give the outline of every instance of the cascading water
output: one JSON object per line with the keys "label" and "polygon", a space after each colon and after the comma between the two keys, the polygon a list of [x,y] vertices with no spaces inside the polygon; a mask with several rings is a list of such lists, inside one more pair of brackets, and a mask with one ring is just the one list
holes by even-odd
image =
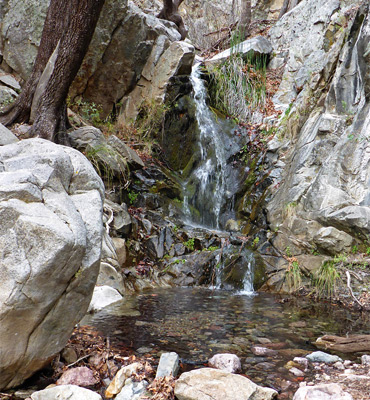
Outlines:
{"label": "cascading water", "polygon": [[225,201],[226,189],[225,169],[226,163],[226,159],[223,140],[222,127],[217,121],[215,117],[207,105],[206,101],[207,97],[207,91],[201,76],[200,65],[196,64],[193,68],[191,79],[193,86],[194,96],[194,100],[196,104],[196,117],[200,131],[199,136],[199,152],[200,154],[198,164],[190,177],[185,183],[184,207],[186,216],[191,220],[191,208],[198,210],[197,224],[211,228],[220,228],[220,219],[221,207]]}
{"label": "cascading water", "polygon": [[[191,172],[184,182],[184,200],[183,205],[186,222],[193,226],[222,230],[227,219],[235,218],[234,205],[234,196],[241,182],[237,178],[237,170],[227,161],[230,157],[240,152],[240,143],[235,133],[235,124],[222,118],[217,118],[207,105],[207,89],[201,76],[200,64],[196,64],[193,68],[191,79],[193,87],[193,95],[196,108],[196,117],[199,133],[197,146],[198,150],[197,159]],[[253,293],[253,274],[255,262],[253,252],[245,248],[230,245],[225,247],[217,262],[217,275],[215,287],[226,289],[238,289],[240,293],[249,294]]]}

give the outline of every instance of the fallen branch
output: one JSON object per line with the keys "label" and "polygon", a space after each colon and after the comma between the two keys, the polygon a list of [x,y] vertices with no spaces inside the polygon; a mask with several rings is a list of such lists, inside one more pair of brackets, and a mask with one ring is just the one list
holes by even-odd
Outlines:
{"label": "fallen branch", "polygon": [[354,300],[360,307],[362,309],[363,307],[359,300],[356,298],[352,290],[351,285],[351,280],[350,273],[347,269],[346,273],[347,279],[347,286],[349,290],[351,296]]}
{"label": "fallen branch", "polygon": [[80,358],[74,362],[68,365],[67,364],[67,368],[68,368],[76,364],[84,359],[88,358],[88,356],[89,358],[91,354],[88,354]]}

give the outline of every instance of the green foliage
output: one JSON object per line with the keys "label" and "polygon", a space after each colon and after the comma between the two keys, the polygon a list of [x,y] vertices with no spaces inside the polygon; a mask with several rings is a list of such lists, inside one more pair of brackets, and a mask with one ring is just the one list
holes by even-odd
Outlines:
{"label": "green foliage", "polygon": [[337,280],[340,276],[336,268],[336,264],[345,260],[345,258],[335,258],[332,260],[324,262],[312,280],[313,286],[314,286],[319,297],[325,295],[329,297],[333,297],[335,295],[336,283]]}
{"label": "green foliage", "polygon": [[194,238],[191,238],[189,239],[185,242],[183,243],[185,247],[191,251],[194,251]]}
{"label": "green foliage", "polygon": [[295,260],[291,262],[290,263],[286,272],[286,277],[288,285],[291,290],[296,291],[301,287],[302,283],[302,277],[301,272],[298,261],[296,260]]}
{"label": "green foliage", "polygon": [[238,45],[235,45],[232,55],[225,61],[217,65],[208,67],[211,77],[210,93],[211,101],[213,106],[224,114],[237,118],[239,122],[248,120],[252,113],[254,111],[264,107],[266,98],[266,59],[252,55],[249,60],[245,61],[237,52]]}
{"label": "green foliage", "polygon": [[357,245],[353,245],[351,250],[352,254],[357,254],[359,250],[358,251],[358,246]]}
{"label": "green foliage", "polygon": [[292,257],[292,255],[291,250],[289,246],[287,246],[285,250],[286,256],[288,257]]}
{"label": "green foliage", "polygon": [[220,248],[217,246],[211,246],[203,250],[206,251],[210,251],[210,252],[218,250]]}
{"label": "green foliage", "polygon": [[130,204],[132,205],[136,202],[138,195],[139,194],[133,191],[129,190],[128,192],[128,196]]}
{"label": "green foliage", "polygon": [[67,99],[67,106],[77,113],[85,120],[93,125],[99,125],[103,122],[100,117],[102,111],[102,107],[92,102],[85,101],[79,98],[73,102],[69,99]]}
{"label": "green foliage", "polygon": [[252,247],[255,248],[258,246],[260,240],[261,239],[257,236],[253,241]]}
{"label": "green foliage", "polygon": [[146,102],[142,104],[139,110],[138,116],[135,121],[127,122],[124,118],[119,118],[116,127],[116,136],[128,142],[135,142],[136,147],[140,149],[144,153],[151,156],[155,150],[159,147],[157,141],[163,133],[164,122],[166,114],[170,107],[165,104],[158,104],[154,101],[150,102]]}

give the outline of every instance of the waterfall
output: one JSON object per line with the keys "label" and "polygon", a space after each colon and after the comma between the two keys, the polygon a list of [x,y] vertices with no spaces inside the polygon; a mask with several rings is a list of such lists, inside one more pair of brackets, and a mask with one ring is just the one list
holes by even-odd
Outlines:
{"label": "waterfall", "polygon": [[200,65],[196,64],[193,68],[191,78],[194,94],[194,99],[196,106],[196,117],[199,129],[199,162],[189,178],[185,181],[184,210],[189,222],[191,222],[191,207],[199,211],[198,218],[194,218],[198,225],[216,229],[220,228],[220,217],[221,209],[225,201],[226,189],[225,169],[226,163],[226,158],[223,140],[222,126],[209,108],[206,101],[207,97],[207,91],[201,76]]}
{"label": "waterfall", "polygon": [[[234,204],[236,195],[246,174],[242,163],[236,169],[228,160],[239,154],[243,142],[240,134],[235,134],[236,125],[232,121],[217,117],[207,105],[207,89],[201,75],[200,63],[193,66],[191,77],[193,89],[193,96],[196,108],[195,114],[199,131],[194,165],[184,182],[184,192],[183,207],[185,222],[192,226],[222,230],[225,226],[227,219],[235,218]],[[236,290],[241,294],[252,294],[255,263],[254,255],[252,251],[242,246],[236,246],[228,243],[217,257],[216,275],[213,287],[228,290]]]}

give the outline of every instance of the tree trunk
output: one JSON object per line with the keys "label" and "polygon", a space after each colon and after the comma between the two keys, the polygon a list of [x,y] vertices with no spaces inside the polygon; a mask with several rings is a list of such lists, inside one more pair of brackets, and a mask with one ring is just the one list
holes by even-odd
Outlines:
{"label": "tree trunk", "polygon": [[185,25],[181,16],[178,11],[179,7],[184,0],[163,0],[163,8],[157,16],[158,18],[167,20],[175,23],[181,36],[181,40],[185,39],[187,35],[187,31]]}
{"label": "tree trunk", "polygon": [[[40,46],[33,70],[20,96],[12,108],[6,110],[0,121],[8,125],[15,122],[28,122],[30,118],[31,108],[35,108],[31,113],[35,115],[34,122],[29,135],[40,137],[61,143],[65,143],[65,138],[57,134],[65,131],[68,125],[66,109],[66,100],[69,88],[78,72],[91,40],[103,5],[106,0],[51,0],[43,30]],[[43,90],[38,102],[33,102],[35,93],[39,85],[41,76],[43,77]],[[42,75],[54,51],[56,56],[53,64],[49,63],[50,73]]]}
{"label": "tree trunk", "polygon": [[251,14],[251,0],[242,0],[241,3],[241,13],[239,23],[239,29],[242,34],[242,35],[245,39],[247,37],[249,33],[249,29],[251,22],[252,15]]}

